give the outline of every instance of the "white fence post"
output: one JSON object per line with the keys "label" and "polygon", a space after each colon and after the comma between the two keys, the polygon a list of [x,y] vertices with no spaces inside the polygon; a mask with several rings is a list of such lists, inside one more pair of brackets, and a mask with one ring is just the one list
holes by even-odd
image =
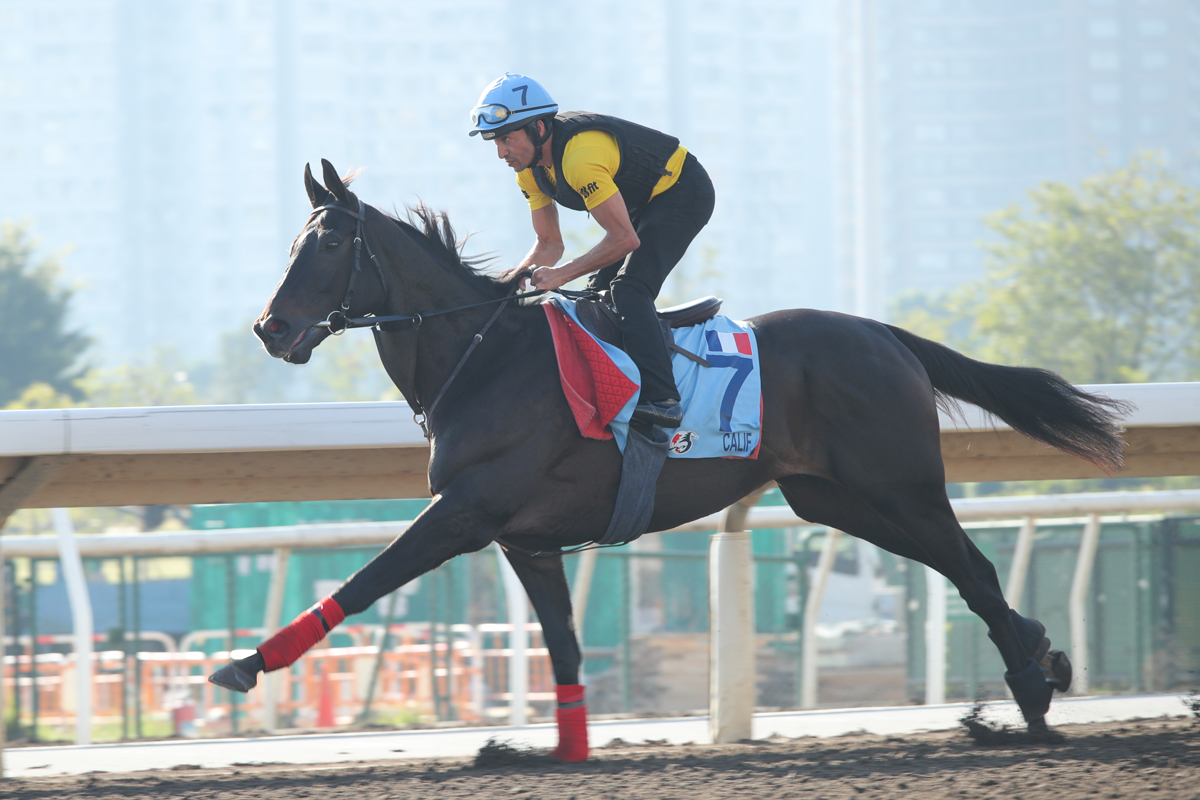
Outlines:
{"label": "white fence post", "polygon": [[584,647],[584,629],[586,618],[586,613],[598,550],[593,549],[582,551],[579,556],[571,598],[575,633],[580,649]]}
{"label": "white fence post", "polygon": [[1074,693],[1078,695],[1086,695],[1090,689],[1089,673],[1089,650],[1087,624],[1087,599],[1097,551],[1100,532],[1100,523],[1098,514],[1090,514],[1085,525],[1078,553],[1076,566],[1070,591],[1069,607]]}
{"label": "white fence post", "polygon": [[[263,626],[266,638],[272,637],[281,625],[281,617],[291,551],[288,547],[275,548],[273,568],[268,591],[267,605],[265,613]],[[285,683],[284,673],[263,673],[263,729],[270,732],[277,728],[277,714],[279,694]]]}
{"label": "white fence post", "polygon": [[[829,528],[827,532],[815,572],[806,600],[802,628],[801,677],[801,706],[807,709],[816,708],[818,703],[818,645],[816,630],[821,606],[831,572],[836,560],[838,543],[841,534],[840,530]],[[802,565],[801,569],[807,569],[807,565]]]}
{"label": "white fence post", "polygon": [[[3,685],[3,658],[6,653],[5,638],[5,624],[6,612],[5,603],[7,596],[7,572],[4,567],[5,556],[3,550],[3,540],[0,536],[0,781],[5,777],[4,762],[4,752],[6,741],[7,718],[5,704],[5,693]],[[0,521],[0,530],[2,530],[4,522]]]}
{"label": "white fence post", "polygon": [[775,484],[767,482],[721,512],[718,532],[710,542],[709,558],[710,618],[710,732],[714,742],[729,742],[752,737],[753,713],[756,697],[756,624],[754,608],[754,565],[751,534],[748,529],[747,517],[766,491]]}
{"label": "white fence post", "polygon": [[524,726],[527,721],[528,663],[528,607],[527,596],[519,578],[508,561],[499,544],[494,544],[505,590],[509,619],[512,629],[509,640],[509,647],[511,651],[509,667],[510,709],[509,724],[513,726]]}
{"label": "white fence post", "polygon": [[926,643],[926,677],[925,704],[929,705],[945,703],[946,661],[946,626],[947,622],[946,581],[943,575],[930,567],[926,567],[927,598],[925,639]]}
{"label": "white fence post", "polygon": [[713,742],[722,743],[752,738],[752,717],[755,700],[756,678],[756,649],[754,599],[754,568],[750,531],[716,533],[711,539],[709,561],[710,585],[710,730]]}
{"label": "white fence post", "polygon": [[[1013,558],[1008,577],[1005,593],[1005,598],[1010,608],[1019,610],[1019,606],[1024,589],[1032,553],[1037,524],[1036,518],[1032,516],[1025,516],[1022,522],[1014,548]],[[1011,689],[1005,685],[1005,693],[1008,698],[1013,699]]]}
{"label": "white fence post", "polygon": [[1036,519],[1032,516],[1026,516],[1022,522],[1014,549],[1013,558],[1006,586],[1006,599],[1010,608],[1017,609],[1021,600],[1027,575],[1033,547],[1034,537],[1036,530]]}
{"label": "white fence post", "polygon": [[81,559],[76,543],[74,527],[67,510],[62,508],[53,508],[51,513],[58,540],[60,559],[68,592],[73,622],[76,687],[76,707],[75,744],[82,745],[91,743],[93,669],[93,640],[94,626],[92,609]]}

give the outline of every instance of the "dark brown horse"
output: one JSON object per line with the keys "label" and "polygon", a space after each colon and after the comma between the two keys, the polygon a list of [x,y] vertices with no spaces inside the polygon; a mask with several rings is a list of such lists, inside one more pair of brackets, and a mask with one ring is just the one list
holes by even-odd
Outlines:
{"label": "dark brown horse", "polygon": [[[982,363],[892,326],[832,312],[790,309],[749,319],[760,347],[764,418],[758,459],[668,460],[658,481],[651,531],[665,530],[725,508],[772,480],[795,512],[805,520],[831,526],[943,573],[988,626],[1006,666],[1006,677],[1030,727],[1042,729],[1053,689],[1066,690],[1071,671],[1063,654],[1048,650],[1043,625],[1009,610],[994,568],[959,526],[946,495],[936,404],[957,399],[976,404],[1030,437],[1113,470],[1121,464],[1120,403],[1084,393],[1048,371]],[[580,659],[561,556],[533,557],[530,553],[579,545],[601,538],[612,514],[622,461],[615,443],[582,438],[560,387],[551,335],[543,310],[528,302],[508,303],[428,419],[432,440],[429,480],[433,501],[409,529],[334,593],[254,654],[219,671],[215,683],[243,691],[255,685],[257,671],[290,664],[337,622],[453,557],[500,541],[540,617],[558,685],[576,685]],[[348,295],[347,286],[357,274],[347,316],[414,315],[506,297],[518,278],[492,278],[461,258],[447,219],[418,208],[407,223],[362,204],[324,161],[325,189],[305,169],[305,184],[315,212],[292,246],[288,269],[254,329],[271,355],[302,365],[330,331],[320,326]],[[427,410],[497,304],[424,318],[419,326],[375,334],[382,364],[404,396]],[[367,258],[354,244],[361,230]]]}

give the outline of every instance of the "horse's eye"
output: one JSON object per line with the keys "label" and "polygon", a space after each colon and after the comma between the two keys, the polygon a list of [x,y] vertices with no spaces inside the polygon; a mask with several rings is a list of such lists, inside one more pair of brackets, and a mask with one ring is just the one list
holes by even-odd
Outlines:
{"label": "horse's eye", "polygon": [[336,250],[340,243],[336,240],[331,240],[325,243],[324,249],[329,251]]}

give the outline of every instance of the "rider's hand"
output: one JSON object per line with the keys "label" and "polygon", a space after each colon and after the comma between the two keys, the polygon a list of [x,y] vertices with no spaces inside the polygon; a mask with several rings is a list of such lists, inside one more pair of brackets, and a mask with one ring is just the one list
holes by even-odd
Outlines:
{"label": "rider's hand", "polygon": [[521,278],[518,285],[520,291],[524,291],[537,288],[536,284],[533,280],[533,276],[537,271],[540,268],[536,266],[530,266],[530,275]]}
{"label": "rider's hand", "polygon": [[556,289],[568,282],[570,278],[566,278],[562,275],[562,271],[559,267],[546,266],[541,267],[535,267],[529,280],[532,288],[546,290],[551,290]]}

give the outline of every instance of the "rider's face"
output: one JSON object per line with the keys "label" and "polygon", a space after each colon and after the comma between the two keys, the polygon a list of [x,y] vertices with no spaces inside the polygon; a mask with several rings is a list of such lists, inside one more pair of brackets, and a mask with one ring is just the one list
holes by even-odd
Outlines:
{"label": "rider's face", "polygon": [[498,157],[504,160],[510,168],[518,172],[523,171],[533,159],[534,153],[534,147],[526,131],[521,129],[497,137],[493,140],[496,144]]}

